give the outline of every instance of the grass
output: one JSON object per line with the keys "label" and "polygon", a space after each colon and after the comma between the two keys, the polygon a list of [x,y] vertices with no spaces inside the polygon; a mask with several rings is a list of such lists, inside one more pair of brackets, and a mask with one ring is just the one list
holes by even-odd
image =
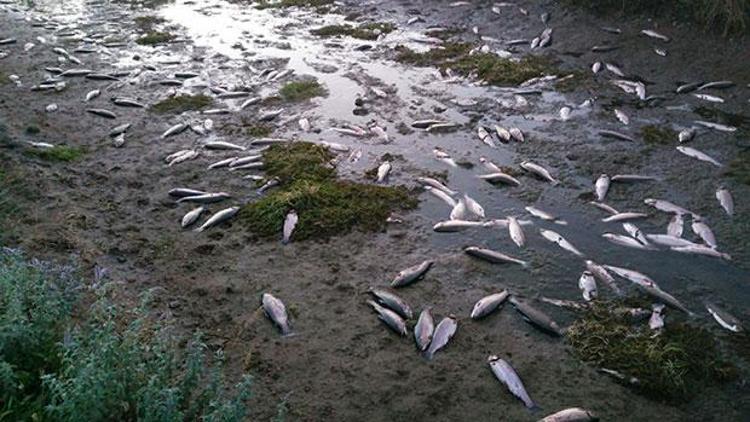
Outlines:
{"label": "grass", "polygon": [[641,135],[645,143],[653,145],[667,145],[676,144],[678,133],[671,128],[654,125],[646,125],[641,128]]}
{"label": "grass", "polygon": [[135,18],[134,21],[138,29],[143,32],[148,32],[153,31],[154,27],[160,24],[165,23],[165,19],[155,16],[149,15],[147,16],[140,16]]}
{"label": "grass", "polygon": [[275,131],[274,127],[270,125],[264,124],[257,124],[250,126],[245,129],[245,134],[250,137],[257,138],[261,138],[269,136]]}
{"label": "grass", "polygon": [[301,81],[295,81],[285,84],[279,91],[280,96],[286,101],[291,102],[297,102],[309,99],[315,97],[328,95],[326,89],[315,80],[303,80]]}
{"label": "grass", "polygon": [[59,146],[55,146],[51,148],[42,148],[26,149],[24,152],[26,155],[42,159],[42,160],[56,162],[71,162],[80,159],[85,154],[86,150],[80,147]]}
{"label": "grass", "polygon": [[743,150],[737,154],[737,156],[730,162],[725,174],[746,185],[750,185],[750,150]]}
{"label": "grass", "polygon": [[4,73],[0,71],[0,86],[7,84],[11,82],[10,78]]}
{"label": "grass", "polygon": [[356,27],[347,24],[339,25],[329,25],[317,29],[311,30],[311,34],[323,37],[346,36],[364,40],[376,40],[379,35],[389,33],[395,30],[395,25],[388,23],[367,23]]}
{"label": "grass", "polygon": [[199,336],[194,337],[183,353],[178,346],[180,339],[172,334],[168,326],[155,323],[145,303],[131,312],[108,300],[106,285],[97,291],[98,295],[92,307],[73,318],[73,311],[82,307],[80,294],[82,285],[74,266],[54,266],[27,259],[18,252],[5,249],[0,252],[0,378],[0,418],[7,420],[99,421],[104,420],[134,421],[138,420],[167,421],[183,420],[240,421],[245,418],[245,403],[250,393],[250,379],[246,376],[233,388],[226,388],[221,375],[223,355],[217,351],[211,364],[206,361],[207,351]]}
{"label": "grass", "polygon": [[273,1],[261,0],[255,7],[259,9],[285,8],[292,7],[312,7],[322,9],[333,4],[333,0],[283,0]]}
{"label": "grass", "polygon": [[632,0],[628,1],[616,0],[565,0],[564,3],[574,6],[587,8],[597,14],[606,14],[617,12],[624,14],[631,14],[653,16],[662,16],[666,15],[683,20],[687,20],[711,29],[721,29],[725,35],[747,32],[750,19],[750,0]]}
{"label": "grass", "polygon": [[213,103],[213,99],[211,97],[201,94],[196,95],[180,95],[171,97],[161,101],[151,106],[150,110],[157,113],[181,113],[187,111],[199,110],[209,106]]}
{"label": "grass", "polygon": [[385,229],[387,216],[393,211],[411,209],[417,206],[417,199],[403,186],[391,187],[336,180],[336,170],[329,163],[335,157],[325,148],[309,143],[300,142],[286,145],[273,145],[264,155],[267,176],[280,178],[282,187],[258,201],[244,206],[240,213],[240,221],[252,232],[261,237],[270,238],[280,236],[286,214],[293,209],[297,212],[299,219],[293,236],[293,240],[318,239],[344,234],[354,229],[365,231],[379,231]]}
{"label": "grass", "polygon": [[168,32],[160,31],[150,31],[136,40],[136,44],[152,46],[168,43],[177,37],[173,34]]}
{"label": "grass", "polygon": [[639,383],[631,386],[648,397],[673,402],[684,402],[695,396],[702,386],[731,379],[736,375],[735,368],[721,358],[713,337],[703,329],[683,323],[670,321],[666,329],[656,337],[646,324],[635,326],[624,316],[616,316],[611,310],[622,303],[597,303],[579,319],[570,326],[567,337],[576,355],[583,360],[597,367],[615,370],[627,376],[637,378]]}
{"label": "grass", "polygon": [[472,45],[467,43],[446,43],[443,48],[435,48],[423,53],[415,52],[402,46],[397,48],[396,60],[402,63],[409,64],[420,67],[431,66],[436,66],[444,71],[449,68],[465,76],[474,75],[492,85],[502,86],[517,85],[532,78],[556,71],[545,58],[534,56],[527,56],[518,61],[503,58],[491,53],[485,53],[467,54],[472,50]]}

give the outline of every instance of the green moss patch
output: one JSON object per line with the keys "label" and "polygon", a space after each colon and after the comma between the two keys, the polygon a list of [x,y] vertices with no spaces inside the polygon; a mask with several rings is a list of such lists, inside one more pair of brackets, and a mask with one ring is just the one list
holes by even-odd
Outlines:
{"label": "green moss patch", "polygon": [[153,46],[167,43],[177,38],[174,34],[168,32],[160,31],[151,31],[136,40],[136,44]]}
{"label": "green moss patch", "polygon": [[149,15],[150,16],[140,16],[135,18],[134,21],[138,29],[143,32],[148,32],[153,31],[154,27],[161,24],[165,23],[165,20],[163,18]]}
{"label": "green moss patch", "polygon": [[656,337],[645,322],[635,325],[625,316],[611,312],[622,303],[596,303],[568,329],[567,338],[579,358],[597,367],[615,370],[628,377],[638,378],[638,384],[627,384],[649,397],[674,402],[686,401],[699,392],[700,388],[710,384],[728,380],[735,376],[735,368],[721,358],[713,337],[703,329],[679,322],[668,321],[664,331]]}
{"label": "green moss patch", "polygon": [[158,113],[178,113],[195,110],[199,110],[209,106],[213,103],[213,99],[211,97],[200,94],[198,95],[181,95],[168,98],[157,103],[151,106],[151,111]]}
{"label": "green moss patch", "polygon": [[292,7],[312,7],[320,9],[324,9],[332,4],[334,0],[285,0],[271,1],[263,0],[258,2],[255,7],[259,9],[285,8]]}
{"label": "green moss patch", "polygon": [[250,137],[259,138],[266,137],[270,135],[274,132],[274,128],[270,125],[262,124],[258,124],[250,126],[245,129],[245,134]]}
{"label": "green moss patch", "polygon": [[736,157],[731,161],[725,174],[746,185],[750,185],[750,150],[746,150],[738,153]]}
{"label": "green moss patch", "polygon": [[271,238],[280,236],[285,217],[290,210],[295,209],[299,218],[293,237],[296,240],[326,238],[347,233],[354,229],[365,231],[378,231],[385,228],[387,218],[392,211],[411,209],[417,206],[417,200],[404,186],[392,187],[358,183],[336,179],[336,170],[329,163],[334,157],[327,149],[313,144],[301,142],[284,145],[274,145],[263,154],[267,176],[281,179],[281,188],[269,194],[259,201],[244,206],[240,213],[240,221],[252,232],[261,237]]}
{"label": "green moss patch", "polygon": [[437,66],[442,70],[451,69],[465,76],[476,74],[476,76],[490,84],[500,86],[517,85],[532,78],[556,71],[545,58],[534,56],[527,56],[517,61],[503,58],[491,53],[485,53],[467,54],[472,50],[472,45],[467,43],[448,43],[442,48],[435,48],[423,53],[418,53],[402,46],[397,48],[397,55],[396,60],[403,63],[421,67],[428,66]]}
{"label": "green moss patch", "polygon": [[317,29],[311,30],[311,34],[323,37],[344,36],[349,36],[355,38],[366,40],[376,40],[379,35],[392,32],[395,28],[394,24],[386,23],[367,23],[356,27],[348,24],[340,25],[329,25]]}
{"label": "green moss patch", "polygon": [[4,85],[10,83],[11,81],[6,74],[0,71],[0,85]]}
{"label": "green moss patch", "polygon": [[283,86],[279,91],[280,96],[286,101],[292,102],[303,101],[315,97],[328,95],[326,89],[315,80],[304,80],[302,81],[296,81],[290,82]]}
{"label": "green moss patch", "polygon": [[55,146],[51,148],[43,148],[27,149],[24,154],[39,158],[47,161],[68,162],[76,160],[83,156],[85,152],[83,148],[63,146]]}
{"label": "green moss patch", "polygon": [[670,128],[654,125],[649,125],[641,127],[641,135],[645,143],[653,145],[657,144],[664,145],[674,144],[678,137],[678,133],[674,130]]}

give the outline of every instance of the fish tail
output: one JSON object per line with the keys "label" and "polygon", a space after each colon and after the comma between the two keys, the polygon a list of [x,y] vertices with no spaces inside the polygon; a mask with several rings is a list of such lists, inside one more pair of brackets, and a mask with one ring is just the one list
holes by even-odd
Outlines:
{"label": "fish tail", "polygon": [[533,413],[538,412],[542,410],[542,407],[537,404],[537,403],[532,401],[530,404],[526,406],[529,411]]}
{"label": "fish tail", "polygon": [[555,220],[554,223],[559,225],[566,226],[568,225],[568,222],[563,220]]}

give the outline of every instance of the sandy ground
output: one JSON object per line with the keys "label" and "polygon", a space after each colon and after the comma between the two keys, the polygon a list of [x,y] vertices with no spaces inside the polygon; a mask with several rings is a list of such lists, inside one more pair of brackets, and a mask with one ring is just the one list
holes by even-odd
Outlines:
{"label": "sandy ground", "polygon": [[[321,242],[261,242],[231,222],[201,234],[180,230],[179,220],[189,208],[176,205],[165,192],[180,186],[233,192],[239,199],[252,192],[251,184],[232,173],[204,169],[228,153],[213,153],[173,167],[164,166],[163,156],[201,141],[191,132],[161,141],[159,135],[182,117],[110,106],[110,95],[134,96],[151,105],[173,92],[173,88],[148,84],[178,70],[198,70],[230,86],[250,77],[245,61],[263,69],[268,47],[282,56],[291,42],[289,67],[322,80],[332,91],[328,98],[286,107],[273,136],[299,136],[293,115],[310,116],[318,127],[379,119],[396,139],[390,144],[341,138],[326,130],[309,135],[314,140],[334,140],[365,150],[359,164],[341,163],[340,174],[357,179],[386,151],[406,157],[396,166],[394,182],[411,184],[420,172],[447,170],[429,156],[434,145],[477,164],[482,154],[509,165],[530,157],[553,169],[564,183],[558,189],[525,176],[521,188],[499,189],[476,181],[477,170],[450,169],[449,184],[476,197],[496,217],[520,213],[529,203],[554,211],[571,223],[560,231],[596,260],[641,269],[697,311],[705,298],[717,299],[741,319],[748,320],[748,188],[716,169],[675,153],[674,147],[601,141],[595,130],[607,128],[635,133],[644,124],[684,126],[697,117],[689,111],[702,103],[671,94],[679,82],[732,79],[738,87],[720,93],[728,102],[713,108],[748,116],[750,46],[746,40],[726,40],[670,22],[608,21],[559,8],[552,2],[522,2],[530,16],[511,11],[499,17],[490,12],[490,2],[477,2],[477,8],[449,8],[447,2],[389,1],[377,5],[349,4],[346,9],[405,28],[407,19],[418,12],[426,20],[410,32],[432,25],[462,28],[464,39],[477,40],[469,28],[502,40],[533,37],[545,27],[537,16],[550,10],[555,41],[543,53],[557,60],[564,71],[585,70],[600,56],[648,82],[648,91],[669,97],[660,106],[642,107],[597,77],[598,83],[567,94],[548,93],[523,111],[501,108],[493,99],[514,97],[494,88],[442,87],[425,81],[433,71],[409,69],[392,62],[388,45],[362,52],[345,40],[343,49],[325,46],[302,31],[338,17],[319,17],[310,12],[258,12],[230,19],[239,27],[262,15],[276,29],[269,37],[254,35],[240,47],[231,47],[232,27],[227,41],[191,19],[191,10],[202,9],[200,16],[220,16],[220,1],[205,7],[180,3],[156,11],[178,25],[179,42],[155,49],[133,45],[132,10],[98,4],[71,3],[60,19],[72,19],[82,31],[123,33],[128,47],[110,49],[111,54],[80,55],[88,69],[141,69],[144,63],[156,64],[157,71],[133,74],[123,86],[71,78],[63,93],[30,92],[28,88],[46,77],[45,67],[59,65],[49,44],[24,52],[22,46],[40,36],[72,50],[77,44],[23,21],[24,11],[0,10],[0,38],[17,37],[17,44],[0,48],[12,53],[0,61],[1,73],[20,75],[24,86],[0,85],[0,119],[16,142],[30,140],[86,147],[83,159],[69,163],[50,163],[24,155],[25,146],[3,147],[4,168],[25,172],[29,189],[39,195],[33,202],[25,201],[10,231],[12,243],[34,255],[60,258],[77,253],[86,268],[108,267],[111,280],[122,284],[125,299],[156,287],[156,311],[170,314],[185,332],[204,331],[209,345],[226,349],[231,379],[247,369],[256,379],[250,420],[269,420],[276,412],[276,404],[286,400],[290,420],[432,420],[534,420],[565,407],[580,406],[596,411],[605,420],[746,420],[750,414],[745,374],[736,383],[709,389],[689,403],[673,407],[636,394],[574,358],[563,341],[533,330],[509,307],[478,324],[467,317],[475,300],[503,287],[530,297],[539,294],[577,300],[581,262],[531,233],[529,248],[517,252],[505,233],[470,232],[458,235],[437,235],[430,227],[448,214],[438,201],[423,193],[421,207],[383,233],[352,233]],[[597,234],[614,228],[598,222],[603,213],[588,205],[592,182],[601,172],[650,174],[664,178],[660,183],[613,188],[608,202],[616,208],[645,210],[642,198],[665,198],[706,216],[733,263],[663,252],[632,251],[606,243]],[[458,315],[460,329],[453,340],[431,363],[418,356],[412,341],[398,338],[380,323],[365,304],[367,287],[386,284],[396,272],[429,257],[438,261],[425,280],[400,292],[416,310],[432,305],[437,316]],[[467,129],[447,136],[397,135],[395,125],[410,118],[431,117],[433,104],[446,104],[449,116],[463,119]],[[493,353],[511,361],[542,410],[531,414],[494,379],[485,361]],[[693,144],[726,163],[747,145],[750,123],[746,120],[735,135],[704,130]],[[523,127],[531,140],[492,151],[478,143],[473,130],[477,121],[490,125],[498,122]],[[521,255],[533,262],[531,270],[482,264],[462,255],[461,246],[479,243]],[[290,307],[295,335],[283,339],[257,308],[262,292],[272,292]],[[354,99],[376,84],[398,94],[371,106],[371,116],[351,116]],[[106,89],[94,105],[115,110],[119,119],[112,121],[84,113],[83,96],[94,87]],[[667,59],[655,55],[649,46],[662,44],[636,35],[644,27],[655,27],[671,35]],[[720,182],[731,189],[738,205],[734,220],[724,216],[713,195]],[[564,104],[575,105],[596,96],[594,111],[575,111],[571,122],[557,121],[557,111]],[[220,130],[258,115],[259,107],[212,118]],[[113,148],[106,133],[121,122],[133,122],[124,148]],[[634,118],[630,128],[619,127],[610,108],[622,107]],[[623,47],[605,55],[594,55],[589,48],[610,39]],[[668,216],[656,214],[641,226],[648,232],[664,229]],[[478,97],[477,106],[461,107],[448,102],[449,98]],[[573,316],[556,309],[543,308],[566,325]],[[616,37],[596,29],[602,26],[619,26],[625,34]],[[35,14],[56,16],[56,5],[46,5]],[[185,86],[178,91],[207,92],[206,88]],[[719,331],[704,314],[699,323]],[[29,125],[42,129],[36,136],[25,133]],[[57,103],[59,112],[44,112],[49,103]],[[172,59],[182,60],[180,65],[162,64]]]}

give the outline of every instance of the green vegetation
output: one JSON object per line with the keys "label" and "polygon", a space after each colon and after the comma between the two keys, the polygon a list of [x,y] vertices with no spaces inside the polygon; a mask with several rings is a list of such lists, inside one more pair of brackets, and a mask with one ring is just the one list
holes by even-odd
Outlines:
{"label": "green vegetation", "polygon": [[245,134],[250,137],[259,138],[266,137],[270,135],[274,132],[274,127],[270,125],[264,124],[257,124],[247,127],[245,130]]}
{"label": "green vegetation", "polygon": [[40,131],[41,131],[39,127],[35,125],[30,125],[26,127],[25,132],[30,135],[34,135],[40,133]]}
{"label": "green vegetation", "polygon": [[285,8],[292,7],[313,7],[320,10],[324,10],[333,3],[333,0],[276,0],[278,1],[261,0],[255,7],[258,9]]}
{"label": "green vegetation", "polygon": [[76,160],[80,158],[84,155],[86,149],[79,147],[55,146],[51,148],[41,148],[27,149],[24,151],[26,155],[36,157],[47,161],[64,162],[68,162]]}
{"label": "green vegetation", "polygon": [[315,80],[304,80],[300,81],[295,81],[285,84],[278,92],[285,101],[296,102],[306,100],[314,97],[327,95],[326,89]]}
{"label": "green vegetation", "polygon": [[311,31],[312,34],[323,37],[344,36],[348,36],[365,40],[376,40],[379,35],[392,32],[396,27],[390,23],[367,23],[356,27],[347,24],[341,25],[329,25]]}
{"label": "green vegetation", "polygon": [[334,157],[327,149],[310,143],[300,142],[286,145],[274,145],[264,153],[267,177],[279,177],[282,187],[258,201],[244,206],[240,213],[240,220],[252,232],[262,237],[279,237],[286,214],[294,209],[300,217],[293,236],[295,240],[323,238],[344,234],[355,228],[364,231],[380,231],[386,226],[386,220],[392,211],[399,209],[411,209],[417,206],[417,201],[406,188],[370,185],[336,179],[336,170],[329,163]]}
{"label": "green vegetation", "polygon": [[236,395],[228,398],[221,375],[222,355],[217,352],[214,366],[205,362],[206,347],[197,336],[188,346],[185,354],[177,353],[179,339],[170,334],[168,327],[156,324],[143,305],[134,311],[131,319],[122,308],[107,300],[106,286],[100,289],[98,298],[87,314],[72,317],[72,310],[81,305],[78,294],[82,289],[73,267],[56,267],[27,260],[18,252],[4,250],[0,252],[0,416],[4,420],[100,421],[105,420],[131,421],[142,420],[177,421],[181,420],[242,421],[245,415],[244,403],[249,396],[250,380],[247,376],[236,386]]}
{"label": "green vegetation", "polygon": [[534,56],[527,56],[518,61],[503,58],[491,53],[485,53],[467,54],[472,50],[472,45],[467,43],[446,43],[443,48],[435,48],[423,53],[418,53],[402,46],[397,48],[397,55],[396,60],[403,63],[421,67],[428,66],[436,66],[443,70],[449,68],[465,76],[476,74],[476,76],[490,84],[502,86],[509,85],[517,85],[532,78],[556,71],[545,58]]}
{"label": "green vegetation", "polygon": [[196,95],[180,95],[168,98],[157,103],[151,106],[150,110],[157,113],[181,113],[187,111],[199,110],[209,106],[213,103],[213,99],[205,95],[200,94]]}
{"label": "green vegetation", "polygon": [[3,85],[7,84],[11,82],[7,75],[4,73],[0,71],[0,86]]}
{"label": "green vegetation", "polygon": [[730,162],[726,175],[727,175],[746,185],[750,185],[750,150],[745,150],[738,153],[736,157]]}
{"label": "green vegetation", "polygon": [[177,37],[173,34],[168,32],[160,31],[150,31],[143,36],[137,39],[136,42],[141,45],[146,45],[155,46],[155,45],[167,43],[171,41]]}
{"label": "green vegetation", "polygon": [[138,29],[142,32],[148,32],[153,31],[154,27],[160,24],[166,23],[164,19],[160,17],[150,15],[148,16],[140,16],[135,18],[134,21]]}
{"label": "green vegetation", "polygon": [[595,13],[602,14],[620,11],[624,14],[641,14],[659,17],[665,15],[680,19],[686,19],[705,26],[707,28],[722,28],[725,35],[747,31],[750,18],[750,0],[632,0],[628,1],[616,0],[563,0],[569,5],[587,8]]}
{"label": "green vegetation", "polygon": [[612,310],[624,304],[619,303],[596,303],[568,329],[567,337],[576,355],[583,360],[597,367],[615,370],[628,377],[638,378],[638,384],[627,384],[652,398],[676,402],[688,400],[707,384],[728,380],[736,375],[734,367],[722,360],[713,338],[706,330],[683,323],[670,321],[666,330],[656,337],[646,324],[634,326],[624,313],[617,314]]}
{"label": "green vegetation", "polygon": [[641,135],[645,143],[653,145],[666,145],[675,144],[679,134],[674,130],[670,128],[654,125],[646,125],[641,128]]}

